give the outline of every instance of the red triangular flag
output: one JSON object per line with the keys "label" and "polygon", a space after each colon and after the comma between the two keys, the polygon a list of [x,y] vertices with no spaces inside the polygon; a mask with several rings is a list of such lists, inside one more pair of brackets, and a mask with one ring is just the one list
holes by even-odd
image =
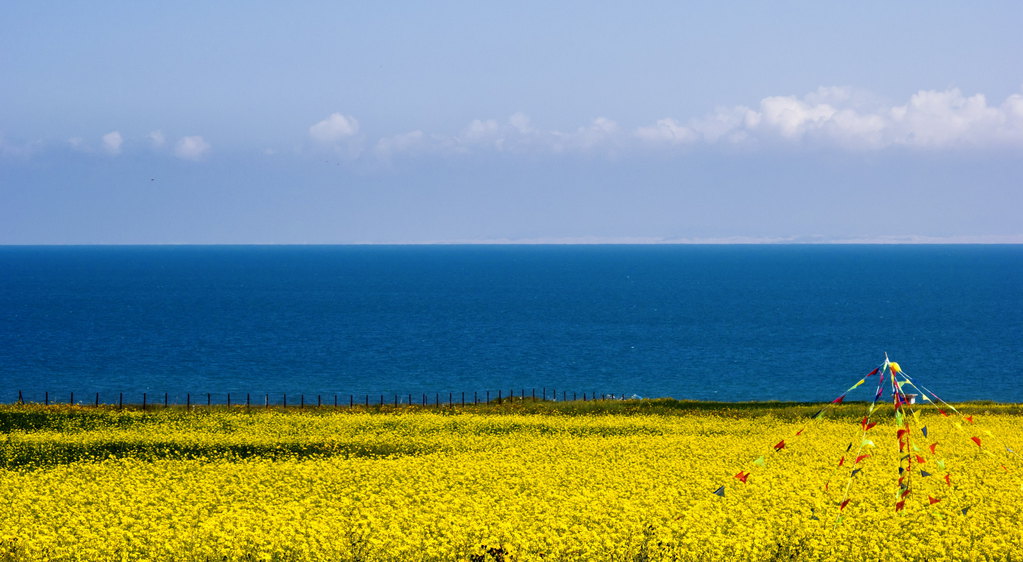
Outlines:
{"label": "red triangular flag", "polygon": [[896,505],[895,511],[897,512],[903,509],[905,504],[905,503],[904,499],[903,501],[899,501]]}
{"label": "red triangular flag", "polygon": [[858,463],[863,460],[870,457],[870,455],[869,454],[865,454],[863,455],[859,455],[854,462],[854,464]]}
{"label": "red triangular flag", "polygon": [[950,476],[951,475],[947,474],[943,477],[946,482],[948,486],[951,486]]}
{"label": "red triangular flag", "polygon": [[867,376],[868,377],[872,376],[878,373],[880,368],[875,368],[874,370],[870,372]]}
{"label": "red triangular flag", "polygon": [[922,464],[926,462],[926,459],[919,455],[915,455],[916,461],[917,463]]}
{"label": "red triangular flag", "polygon": [[785,447],[785,444],[784,439],[774,446],[774,448],[776,451],[780,450]]}
{"label": "red triangular flag", "polygon": [[840,506],[840,510],[844,510],[844,509],[848,504],[851,501],[848,498],[841,502]]}
{"label": "red triangular flag", "polygon": [[965,418],[969,423],[973,424],[974,422],[973,417],[971,416],[966,416]]}
{"label": "red triangular flag", "polygon": [[948,417],[948,415],[944,410],[940,409],[939,410],[939,411],[943,416]]}
{"label": "red triangular flag", "polygon": [[798,436],[806,429],[804,428],[802,428],[794,435]]}
{"label": "red triangular flag", "polygon": [[929,449],[932,454],[935,454],[935,450],[937,443],[936,443],[929,445]]}
{"label": "red triangular flag", "polygon": [[846,457],[842,456],[837,466],[840,467],[844,464],[845,458]]}
{"label": "red triangular flag", "polygon": [[741,471],[739,473],[733,477],[737,479],[744,483],[746,483],[750,473],[745,473]]}
{"label": "red triangular flag", "polygon": [[910,491],[909,487],[902,492],[902,493],[900,497],[903,498],[904,498],[909,495]]}
{"label": "red triangular flag", "polygon": [[844,394],[840,396],[832,401],[832,403],[839,404],[837,403],[842,403],[846,395]]}
{"label": "red triangular flag", "polygon": [[979,437],[975,436],[971,437],[971,440],[976,443],[976,444],[979,448],[981,445],[981,441]]}
{"label": "red triangular flag", "polygon": [[905,435],[909,433],[909,429],[899,429],[897,432],[897,439],[900,439]]}
{"label": "red triangular flag", "polygon": [[942,500],[929,496],[928,498],[931,505],[932,505],[941,501]]}

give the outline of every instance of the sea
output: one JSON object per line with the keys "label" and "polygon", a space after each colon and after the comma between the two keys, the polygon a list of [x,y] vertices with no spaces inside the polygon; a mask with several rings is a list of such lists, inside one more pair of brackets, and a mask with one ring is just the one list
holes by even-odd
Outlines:
{"label": "sea", "polygon": [[[1023,245],[368,245],[358,246],[0,246],[0,402],[81,402],[148,401],[177,403],[234,400],[312,402],[442,401],[526,394],[564,399],[600,396],[736,401],[831,401],[888,357],[919,383],[947,401],[1023,402]],[[846,399],[871,399],[873,387],[864,388]]]}

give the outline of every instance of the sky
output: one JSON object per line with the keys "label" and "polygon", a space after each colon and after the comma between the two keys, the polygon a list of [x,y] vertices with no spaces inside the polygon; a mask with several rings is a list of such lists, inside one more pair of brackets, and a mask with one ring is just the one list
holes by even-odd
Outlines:
{"label": "sky", "polygon": [[0,19],[0,244],[204,244],[942,242],[1023,244],[1023,2],[514,2],[198,2],[9,0]]}

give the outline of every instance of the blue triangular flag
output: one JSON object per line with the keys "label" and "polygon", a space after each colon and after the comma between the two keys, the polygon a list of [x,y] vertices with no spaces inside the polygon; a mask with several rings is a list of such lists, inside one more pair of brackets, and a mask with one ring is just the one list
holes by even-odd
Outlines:
{"label": "blue triangular flag", "polygon": [[926,439],[927,435],[927,427],[925,426],[921,428],[921,432]]}
{"label": "blue triangular flag", "polygon": [[851,477],[857,476],[855,475],[860,472],[861,472],[862,469],[858,468],[855,468],[851,473]]}
{"label": "blue triangular flag", "polygon": [[719,496],[724,497],[725,493],[725,488],[726,487],[722,486],[713,492],[714,494]]}
{"label": "blue triangular flag", "polygon": [[931,473],[921,470],[920,472],[920,476],[922,477],[926,477],[931,476]]}

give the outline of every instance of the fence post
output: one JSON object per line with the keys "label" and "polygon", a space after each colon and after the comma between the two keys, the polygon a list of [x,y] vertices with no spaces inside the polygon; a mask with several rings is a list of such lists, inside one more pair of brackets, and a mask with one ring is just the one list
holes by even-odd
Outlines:
{"label": "fence post", "polygon": [[231,394],[229,391],[227,394],[227,405],[229,409],[231,405]]}
{"label": "fence post", "polygon": [[474,391],[473,396],[473,404],[476,405],[478,404],[478,391]]}
{"label": "fence post", "polygon": [[435,407],[439,408],[440,407],[439,396],[439,392],[438,392],[436,393],[435,394]]}
{"label": "fence post", "polygon": [[542,400],[545,401],[546,401],[546,387],[542,387]]}
{"label": "fence post", "polygon": [[46,391],[44,395],[44,405],[48,406],[49,404],[48,395],[48,391]]}
{"label": "fence post", "polygon": [[251,402],[250,393],[246,393],[246,409],[247,413],[249,411],[251,406]]}
{"label": "fence post", "polygon": [[365,396],[365,405],[368,409],[370,399],[368,394],[366,395]]}
{"label": "fence post", "polygon": [[338,397],[336,393],[335,393],[333,397],[334,398],[333,403],[334,401],[334,408],[336,409],[338,406]]}
{"label": "fence post", "polygon": [[575,392],[573,392],[573,401],[576,401],[577,399],[577,393]]}
{"label": "fence post", "polygon": [[267,392],[265,395],[265,405],[264,403],[265,409],[269,409],[269,395]]}
{"label": "fence post", "polygon": [[207,405],[208,407],[211,406],[211,393],[207,393]]}
{"label": "fence post", "polygon": [[464,409],[465,405],[465,394],[464,390],[461,394],[461,405]]}
{"label": "fence post", "polygon": [[147,406],[147,395],[144,391],[143,395],[142,410],[145,411]]}
{"label": "fence post", "polygon": [[119,409],[123,409],[123,392],[120,392],[119,394],[118,407]]}
{"label": "fence post", "polygon": [[499,390],[498,393],[498,397],[497,402],[498,400],[498,405],[501,405],[503,400],[502,397],[502,390]]}
{"label": "fence post", "polygon": [[532,401],[535,402],[536,402],[535,389],[534,387],[532,390],[531,388],[531,393]]}
{"label": "fence post", "polygon": [[165,393],[164,407],[167,408],[169,404],[169,394],[170,393],[166,392]]}
{"label": "fence post", "polygon": [[562,401],[567,401],[567,391],[563,391],[563,397]]}
{"label": "fence post", "polygon": [[287,397],[286,393],[283,393],[283,408],[287,408]]}
{"label": "fence post", "polygon": [[354,407],[354,395],[350,394],[350,403],[349,405],[350,409]]}
{"label": "fence post", "polygon": [[555,389],[551,389],[553,390],[552,394],[552,399],[553,401],[557,401],[557,397],[556,388]]}
{"label": "fence post", "polygon": [[584,402],[587,401],[587,393],[584,392],[583,395],[583,400]]}
{"label": "fence post", "polygon": [[95,406],[98,407],[99,405],[99,395],[98,391],[95,395]]}
{"label": "fence post", "polygon": [[486,402],[488,406],[490,402],[490,390],[486,391]]}
{"label": "fence post", "polygon": [[422,404],[424,407],[427,406],[427,397],[426,393],[423,393],[422,398]]}
{"label": "fence post", "polygon": [[317,397],[317,408],[320,408],[322,404],[321,403],[321,395],[318,394]]}
{"label": "fence post", "polygon": [[398,395],[396,394],[394,394],[394,407],[397,408],[398,404]]}
{"label": "fence post", "polygon": [[450,392],[449,390],[449,408],[452,407],[453,407],[453,392]]}
{"label": "fence post", "polygon": [[24,403],[23,399],[23,395],[21,390],[19,390],[18,393],[18,402],[19,404],[23,404]]}
{"label": "fence post", "polygon": [[190,393],[186,393],[186,411],[191,411]]}
{"label": "fence post", "polygon": [[75,402],[74,399],[74,392],[71,392],[70,395],[69,405],[73,406]]}

